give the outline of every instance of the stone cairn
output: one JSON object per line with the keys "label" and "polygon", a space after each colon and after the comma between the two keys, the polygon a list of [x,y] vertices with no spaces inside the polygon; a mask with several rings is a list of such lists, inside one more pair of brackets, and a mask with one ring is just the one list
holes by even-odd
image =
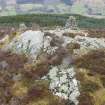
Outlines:
{"label": "stone cairn", "polygon": [[74,16],[70,16],[67,20],[65,26],[66,30],[68,28],[73,29],[77,29],[77,25],[78,27],[76,19]]}
{"label": "stone cairn", "polygon": [[26,27],[25,23],[20,23],[19,26],[19,31],[22,32],[26,31],[27,29],[27,25]]}

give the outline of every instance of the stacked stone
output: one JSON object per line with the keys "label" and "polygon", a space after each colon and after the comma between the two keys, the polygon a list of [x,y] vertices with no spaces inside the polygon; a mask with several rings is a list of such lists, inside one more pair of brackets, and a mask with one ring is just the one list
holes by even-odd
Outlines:
{"label": "stacked stone", "polygon": [[77,22],[75,17],[71,16],[70,15],[69,19],[67,19],[65,26],[65,28],[76,29],[77,27]]}

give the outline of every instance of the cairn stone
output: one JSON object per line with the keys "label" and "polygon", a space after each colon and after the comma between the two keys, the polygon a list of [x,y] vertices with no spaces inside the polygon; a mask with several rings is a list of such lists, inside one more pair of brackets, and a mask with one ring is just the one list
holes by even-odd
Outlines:
{"label": "cairn stone", "polygon": [[76,29],[77,27],[77,22],[75,17],[71,16],[67,19],[65,26],[65,28]]}

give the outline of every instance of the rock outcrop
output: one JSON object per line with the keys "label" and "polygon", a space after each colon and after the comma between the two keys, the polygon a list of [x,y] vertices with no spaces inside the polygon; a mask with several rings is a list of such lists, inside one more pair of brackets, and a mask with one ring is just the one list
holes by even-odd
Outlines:
{"label": "rock outcrop", "polygon": [[[46,33],[48,34],[47,36],[44,32],[38,31],[33,31],[29,30],[20,35],[18,38],[14,38],[12,42],[10,42],[10,44],[6,46],[7,49],[12,51],[16,53],[21,53],[28,54],[28,55],[33,57],[34,61],[38,59],[40,59],[40,60],[45,58],[47,63],[44,63],[50,66],[49,67],[49,73],[43,77],[42,78],[42,79],[46,79],[50,81],[50,86],[49,88],[53,93],[54,94],[64,99],[68,100],[68,102],[71,102],[77,105],[78,103],[77,97],[79,96],[78,82],[75,77],[75,68],[71,66],[73,65],[71,64],[73,60],[72,57],[71,52],[68,51],[70,50],[66,47],[69,41],[66,40],[65,37],[62,36],[62,33],[55,33],[52,35],[51,35],[52,33]],[[48,54],[43,58],[42,54]]]}
{"label": "rock outcrop", "polygon": [[105,48],[105,39],[103,38],[92,38],[87,36],[79,35],[73,36],[75,37],[65,36],[64,33],[71,31],[68,29],[64,29],[59,31],[55,30],[47,30],[47,32],[36,31],[32,31],[30,30],[25,32],[18,37],[14,38],[13,41],[8,44],[5,49],[11,50],[12,52],[24,54],[28,55],[29,57],[31,56],[34,60],[35,61],[39,60],[43,62],[44,62],[44,64],[48,66],[47,71],[49,73],[40,79],[46,79],[50,81],[50,85],[49,88],[53,93],[54,94],[67,100],[69,100],[69,102],[73,102],[76,105],[78,105],[78,101],[77,98],[79,95],[80,94],[78,86],[78,81],[76,80],[75,73],[75,67],[72,65],[73,61],[73,56],[78,56],[86,54],[89,51],[94,50],[101,49]]}

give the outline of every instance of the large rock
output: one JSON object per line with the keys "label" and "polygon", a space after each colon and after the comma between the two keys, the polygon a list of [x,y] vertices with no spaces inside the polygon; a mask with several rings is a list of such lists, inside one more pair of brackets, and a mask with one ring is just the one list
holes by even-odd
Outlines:
{"label": "large rock", "polygon": [[29,54],[37,56],[39,52],[40,52],[43,45],[43,41],[44,33],[40,31],[34,31],[30,30],[28,31],[27,31],[23,33],[18,37],[17,37],[9,44],[7,48],[11,50],[16,53],[22,53]]}
{"label": "large rock", "polygon": [[51,82],[50,83],[50,88],[54,94],[58,96],[71,101],[76,105],[78,105],[78,102],[77,97],[80,95],[78,87],[78,83],[76,79],[75,80],[75,76],[74,67],[70,67],[66,68],[62,66],[64,65],[60,65],[58,66],[52,67],[50,71],[47,76],[47,80],[48,78]]}

